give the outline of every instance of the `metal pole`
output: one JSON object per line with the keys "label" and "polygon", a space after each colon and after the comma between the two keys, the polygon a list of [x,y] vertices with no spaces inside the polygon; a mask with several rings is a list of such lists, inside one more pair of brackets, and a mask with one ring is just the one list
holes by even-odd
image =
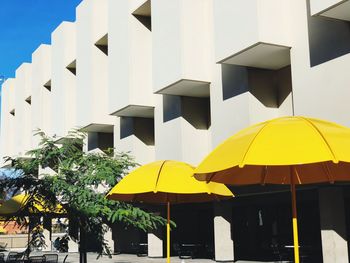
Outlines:
{"label": "metal pole", "polygon": [[168,200],[167,205],[167,263],[170,263],[170,203]]}
{"label": "metal pole", "polygon": [[292,222],[293,230],[294,250],[294,257],[295,263],[299,263],[299,250],[298,231],[297,215],[296,198],[295,180],[294,176],[295,174],[294,171],[295,167],[291,166],[291,185],[292,205]]}

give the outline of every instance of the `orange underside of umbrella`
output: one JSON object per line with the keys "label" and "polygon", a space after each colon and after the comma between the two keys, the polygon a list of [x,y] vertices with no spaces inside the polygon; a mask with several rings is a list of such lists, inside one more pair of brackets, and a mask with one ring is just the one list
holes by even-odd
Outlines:
{"label": "orange underside of umbrella", "polygon": [[330,161],[328,162],[324,162],[300,165],[273,166],[265,165],[245,165],[242,169],[237,166],[225,170],[209,173],[197,174],[196,179],[201,180],[235,185],[272,184],[291,184],[291,176],[292,172],[291,168],[292,166],[296,185],[301,184],[311,184],[329,182],[329,183],[340,182],[345,182],[350,180],[350,163],[344,162],[340,162],[336,164]]}

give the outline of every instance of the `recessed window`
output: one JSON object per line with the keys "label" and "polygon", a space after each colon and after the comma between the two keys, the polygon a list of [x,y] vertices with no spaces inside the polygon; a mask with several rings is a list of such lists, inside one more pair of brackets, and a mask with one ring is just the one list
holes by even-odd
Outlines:
{"label": "recessed window", "polygon": [[345,21],[319,16],[310,16],[310,4],[308,0],[308,25],[309,41],[310,63],[311,67],[315,66],[344,55],[350,53],[350,21]]}
{"label": "recessed window", "polygon": [[154,136],[154,119],[152,118],[130,117],[120,117],[120,139],[122,139],[133,135],[140,139],[144,144],[153,146],[155,141]]}
{"label": "recessed window", "polygon": [[151,2],[152,1],[148,0],[138,8],[132,13],[136,19],[138,19],[145,27],[151,31],[152,30],[151,19]]}
{"label": "recessed window", "polygon": [[207,97],[202,98],[200,97],[178,96],[174,95],[163,95],[163,122],[167,122],[177,118],[182,117],[195,128],[201,130],[208,130],[211,124],[210,103],[210,99],[211,98]]}
{"label": "recessed window", "polygon": [[25,101],[26,102],[30,105],[31,105],[31,96],[30,96],[26,98]]}
{"label": "recessed window", "polygon": [[108,55],[108,34],[105,35],[99,40],[95,43],[95,46],[101,50],[105,55]]}
{"label": "recessed window", "polygon": [[15,109],[14,109],[10,111],[10,114],[13,116],[15,116]]}
{"label": "recessed window", "polygon": [[69,70],[72,74],[76,75],[76,60],[73,61],[66,67],[68,71]]}
{"label": "recessed window", "polygon": [[114,144],[113,133],[97,132],[89,132],[88,135],[88,150],[101,149],[99,150],[105,151],[114,147]]}
{"label": "recessed window", "polygon": [[256,68],[236,65],[222,64],[222,77],[223,99],[226,100],[248,92],[261,102],[265,107],[272,108],[279,108],[280,106],[292,91],[291,67],[289,66],[276,70]]}
{"label": "recessed window", "polygon": [[44,85],[44,86],[47,90],[51,92],[51,80],[47,81]]}

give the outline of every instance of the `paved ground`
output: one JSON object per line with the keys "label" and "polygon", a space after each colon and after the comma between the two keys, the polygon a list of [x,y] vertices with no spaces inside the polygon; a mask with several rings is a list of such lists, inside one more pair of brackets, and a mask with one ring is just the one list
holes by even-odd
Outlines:
{"label": "paved ground", "polygon": [[[111,258],[104,256],[101,258],[97,259],[97,254],[93,253],[88,253],[88,263],[165,263],[167,259],[161,258],[157,258],[139,257],[132,255],[125,254],[115,255]],[[182,260],[177,257],[171,257],[171,263],[215,263],[215,261],[207,259],[186,259]],[[79,263],[79,253],[69,253],[66,263]],[[67,254],[65,253],[59,253],[59,263],[62,263],[64,259]],[[259,263],[254,261],[237,261],[237,263]],[[41,252],[34,252],[30,255],[39,255],[44,254]],[[2,252],[6,254],[9,252]],[[44,253],[50,253],[49,251]]]}
{"label": "paved ground", "polygon": [[[97,255],[93,253],[88,253],[88,263],[165,263],[167,259],[161,258],[153,258],[153,259],[146,257],[138,257],[134,255],[130,255],[126,254],[114,255],[111,259],[105,256],[97,260]],[[206,259],[184,259],[183,261],[177,257],[171,257],[171,263],[215,263],[215,261]],[[69,253],[66,263],[79,263],[79,253]],[[62,262],[66,254],[63,253],[59,255],[59,263],[63,263]],[[236,263],[248,263],[247,261],[239,261]],[[249,263],[254,263],[255,262],[249,261]]]}
{"label": "paved ground", "polygon": [[[138,257],[134,255],[129,255],[125,254],[117,255],[113,256],[112,259],[109,258],[105,256],[97,260],[96,258],[96,254],[88,254],[88,263],[143,263],[165,263],[166,261],[167,260],[162,258],[158,259],[153,259],[146,257]],[[182,262],[189,263],[211,263],[215,262],[215,261],[204,259],[193,259],[195,260],[186,259],[183,261],[177,257],[173,257],[171,260],[171,263],[184,263]],[[79,261],[79,255],[75,253],[70,253],[67,259],[67,262],[72,263],[80,262]],[[62,255],[60,255],[60,259]]]}
{"label": "paved ground", "polygon": [[[96,254],[90,253],[88,255],[88,263],[166,263],[166,259],[162,258],[153,258],[153,259],[146,257],[138,257],[134,255],[122,254],[113,256],[112,259],[111,259],[107,257],[103,257],[98,260],[96,258]],[[171,263],[215,263],[215,261],[214,260],[204,259],[183,259],[183,261],[177,257],[172,257],[171,259]],[[75,263],[79,262],[79,255],[76,253],[70,253],[67,259],[67,263]],[[238,261],[235,263],[258,263],[260,262],[252,261]],[[62,260],[58,262],[61,263],[64,257],[64,255],[60,255],[60,259],[62,256]],[[269,262],[265,262],[263,263],[267,263]]]}

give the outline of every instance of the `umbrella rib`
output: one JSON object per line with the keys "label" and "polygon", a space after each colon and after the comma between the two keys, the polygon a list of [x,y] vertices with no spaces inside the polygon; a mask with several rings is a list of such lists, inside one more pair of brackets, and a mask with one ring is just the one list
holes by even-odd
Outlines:
{"label": "umbrella rib", "polygon": [[258,136],[259,134],[270,124],[265,122],[265,125],[261,128],[259,130],[255,135],[254,137],[249,144],[247,148],[246,152],[245,152],[240,164],[239,163],[239,167],[241,167],[242,168],[245,164],[245,160],[253,144]]}
{"label": "umbrella rib", "polygon": [[328,163],[322,163],[322,167],[323,167],[325,171],[329,181],[331,184],[334,184],[334,177],[329,168]]}
{"label": "umbrella rib", "polygon": [[206,180],[206,183],[208,183],[212,180],[216,173],[217,172],[212,172],[209,178],[209,179]]}
{"label": "umbrella rib", "polygon": [[165,162],[164,160],[158,172],[157,178],[155,186],[155,192],[157,192],[157,189],[160,176],[162,170],[165,163],[166,163],[166,159]]}
{"label": "umbrella rib", "polygon": [[292,170],[293,169],[296,176],[299,184],[302,184],[298,171],[296,167],[297,166],[292,166]]}
{"label": "umbrella rib", "polygon": [[333,151],[331,147],[326,139],[317,127],[311,121],[306,118],[300,116],[296,118],[298,118],[303,120],[311,126],[319,135],[322,139],[322,140],[333,157],[333,162],[338,163],[339,160],[338,159]]}
{"label": "umbrella rib", "polygon": [[266,181],[266,179],[268,171],[268,166],[266,166],[268,165],[264,166],[262,172],[262,176],[261,185],[265,185]]}

